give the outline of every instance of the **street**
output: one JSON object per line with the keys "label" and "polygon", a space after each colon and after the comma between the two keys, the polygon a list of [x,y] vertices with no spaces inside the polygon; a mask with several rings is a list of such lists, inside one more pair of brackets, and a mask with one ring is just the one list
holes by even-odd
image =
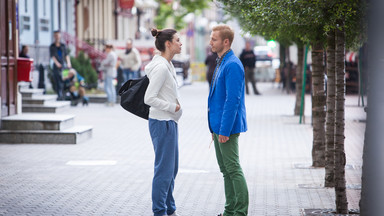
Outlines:
{"label": "street", "polygon": [[[103,104],[91,104],[87,107],[72,107],[68,112],[76,115],[76,124],[93,125],[93,138],[85,142],[75,145],[39,144],[26,144],[0,145],[0,191],[0,215],[106,215],[151,216],[151,185],[153,173],[154,153],[146,121],[131,114],[124,110],[117,104],[113,107],[107,107]],[[311,168],[311,157],[312,137],[310,96],[306,95],[305,124],[299,124],[299,117],[293,115],[295,98],[294,94],[288,95],[270,83],[258,83],[258,88],[262,95],[258,96],[252,95],[246,96],[248,131],[240,136],[240,159],[247,180],[250,198],[249,216],[277,215],[282,216],[299,216],[301,209],[335,209],[334,188],[323,188],[324,168]],[[174,195],[179,216],[215,216],[224,210],[224,183],[215,158],[214,144],[210,147],[211,137],[207,124],[207,104],[208,84],[196,82],[191,85],[180,87],[181,103],[183,115],[179,123],[179,145],[180,157],[179,172],[176,179]],[[346,118],[345,143],[347,158],[346,174],[349,209],[358,209],[360,197],[361,171],[365,124],[359,120],[365,120],[363,108],[357,106],[358,100],[356,95],[346,95]]]}

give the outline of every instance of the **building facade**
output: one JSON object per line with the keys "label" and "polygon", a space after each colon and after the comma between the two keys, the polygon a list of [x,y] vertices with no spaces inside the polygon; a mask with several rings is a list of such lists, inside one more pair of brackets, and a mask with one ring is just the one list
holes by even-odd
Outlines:
{"label": "building facade", "polygon": [[17,42],[18,42],[17,36],[16,5],[16,0],[2,0],[0,3],[0,13],[2,18],[0,20],[0,64],[1,68],[0,79],[0,100],[1,104],[0,113],[0,118],[11,115],[17,114],[18,107],[17,98],[18,100],[17,91],[17,63],[16,59],[18,54]]}
{"label": "building facade", "polygon": [[[19,25],[18,24],[19,34],[19,43],[20,47],[23,45],[29,45],[29,56],[34,59],[35,65],[43,64],[44,65],[48,65],[50,61],[49,54],[49,47],[53,40],[53,32],[57,30],[75,35],[76,26],[75,19],[75,10],[76,0],[19,0],[17,4]],[[74,47],[70,47],[72,53],[74,53]]]}
{"label": "building facade", "polygon": [[77,19],[76,24],[76,32],[77,39],[88,43],[96,49],[101,51],[105,43],[109,41],[124,41],[129,38],[136,40],[141,40],[150,37],[150,28],[153,27],[153,20],[158,4],[153,0],[102,0],[83,0],[78,2],[76,9],[76,15]]}

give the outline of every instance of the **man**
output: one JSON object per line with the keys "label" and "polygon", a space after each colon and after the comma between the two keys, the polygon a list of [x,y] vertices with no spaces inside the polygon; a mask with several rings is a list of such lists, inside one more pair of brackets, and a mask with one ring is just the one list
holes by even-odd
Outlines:
{"label": "man", "polygon": [[69,55],[68,55],[66,47],[64,43],[61,43],[61,35],[60,31],[55,31],[54,34],[54,41],[55,42],[50,45],[50,56],[53,61],[53,75],[56,86],[56,91],[58,96],[58,100],[64,100],[63,92],[64,88],[64,85],[62,77],[62,71],[65,67],[70,68],[71,68],[71,64]]}
{"label": "man", "polygon": [[71,105],[75,106],[77,105],[79,100],[82,100],[83,106],[88,104],[89,99],[85,95],[85,83],[84,78],[73,69],[69,69],[68,74],[63,73],[63,75],[64,89],[68,90],[70,93]]}
{"label": "man", "polygon": [[141,61],[141,57],[139,51],[135,48],[133,47],[133,43],[132,39],[128,39],[126,45],[126,49],[124,53],[120,55],[119,56],[121,64],[120,65],[123,71],[124,78],[124,82],[128,80],[128,79],[137,78],[139,77],[139,70],[142,63]]}
{"label": "man", "polygon": [[239,134],[247,130],[246,114],[244,98],[244,70],[242,64],[231,49],[231,45],[234,37],[234,32],[228,25],[219,25],[213,28],[211,35],[210,44],[212,51],[218,53],[218,62],[214,72],[208,100],[208,121],[210,130],[214,141],[217,160],[221,171],[224,177],[225,192],[226,200],[224,213],[218,216],[242,216],[248,214],[248,193],[247,184],[240,164],[239,157],[238,142]]}
{"label": "man", "polygon": [[253,51],[251,47],[251,45],[249,41],[246,42],[245,50],[244,48],[240,56],[240,59],[244,67],[245,71],[245,80],[246,94],[249,95],[248,82],[251,82],[252,87],[254,92],[254,94],[258,95],[260,94],[257,89],[256,86],[256,82],[254,73],[256,60],[256,56]]}

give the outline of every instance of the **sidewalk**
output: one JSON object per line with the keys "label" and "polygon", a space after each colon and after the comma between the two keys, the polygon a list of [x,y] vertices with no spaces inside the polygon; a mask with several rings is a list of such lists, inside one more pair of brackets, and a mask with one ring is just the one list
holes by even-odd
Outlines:
{"label": "sidewalk", "polygon": [[[69,113],[76,115],[76,124],[94,125],[93,138],[86,142],[75,145],[30,145],[0,145],[0,192],[0,215],[102,215],[151,216],[151,186],[154,155],[146,121],[138,118],[125,111],[118,105],[112,108],[99,104],[90,104],[89,107],[70,108]],[[299,216],[301,209],[335,209],[334,189],[323,188],[324,169],[310,169],[312,138],[310,97],[306,96],[306,124],[298,124],[299,118],[293,116],[295,96],[286,94],[269,83],[257,83],[262,96],[246,96],[247,115],[249,131],[240,136],[240,157],[248,184],[250,199],[249,216],[271,215],[286,216]],[[179,215],[184,216],[215,216],[224,210],[224,191],[223,180],[216,161],[213,144],[209,149],[211,138],[207,124],[207,101],[208,85],[203,82],[180,88],[183,116],[179,123],[180,151],[180,168],[176,181],[174,193]],[[346,178],[348,187],[347,194],[350,209],[359,209],[361,170],[365,124],[358,121],[366,118],[362,108],[357,106],[357,96],[347,96],[346,105],[346,144],[347,160]]]}

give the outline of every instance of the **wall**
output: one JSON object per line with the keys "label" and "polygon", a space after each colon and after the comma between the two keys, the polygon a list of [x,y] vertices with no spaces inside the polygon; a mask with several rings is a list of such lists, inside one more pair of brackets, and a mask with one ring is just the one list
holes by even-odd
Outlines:
{"label": "wall", "polygon": [[114,15],[115,1],[109,0],[84,0],[79,2],[77,6],[77,22],[76,20],[77,28],[77,35],[78,39],[88,42],[92,45],[94,45],[96,49],[101,50],[103,49],[103,45],[106,41],[115,39],[115,17]]}
{"label": "wall", "polygon": [[[35,65],[43,64],[44,65],[48,65],[50,61],[49,52],[49,47],[53,40],[53,31],[58,30],[69,32],[71,34],[75,34],[75,19],[74,12],[75,0],[19,0],[18,4],[19,34],[19,50],[23,44],[29,46],[29,56],[34,59]],[[74,54],[74,47],[70,47],[72,56]]]}

